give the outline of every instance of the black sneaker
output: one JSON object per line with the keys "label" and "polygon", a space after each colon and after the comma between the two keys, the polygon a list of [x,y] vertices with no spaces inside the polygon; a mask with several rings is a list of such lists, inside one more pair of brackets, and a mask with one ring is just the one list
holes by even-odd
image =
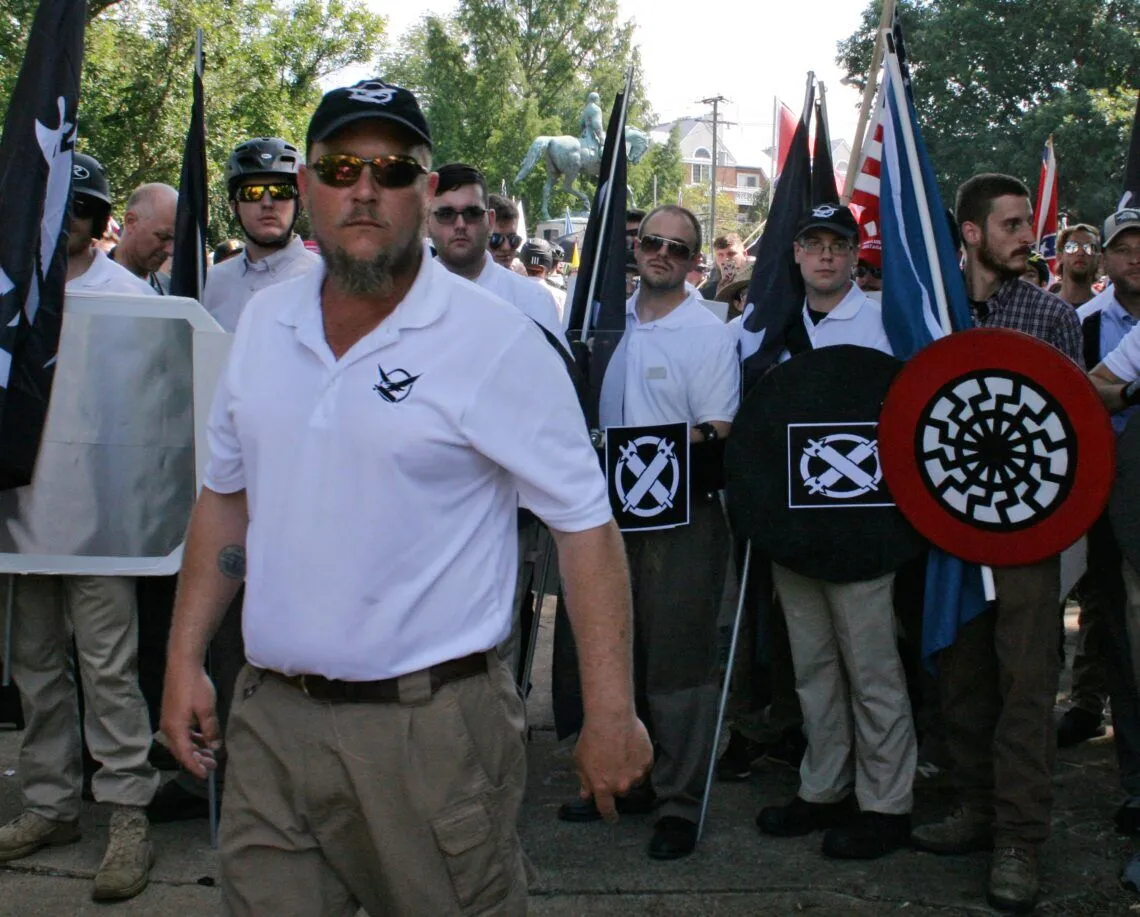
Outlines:
{"label": "black sneaker", "polygon": [[756,824],[763,833],[781,837],[794,837],[807,835],[815,831],[837,827],[847,823],[854,814],[853,797],[848,797],[836,803],[810,803],[797,796],[788,805],[767,807],[761,810],[756,819]]}
{"label": "black sneaker", "polygon": [[648,847],[649,858],[660,860],[669,860],[682,858],[692,853],[697,843],[698,825],[694,822],[679,816],[663,816],[655,825],[654,832]]}
{"label": "black sneaker", "polygon": [[784,729],[778,741],[767,748],[764,756],[765,760],[775,763],[785,765],[798,771],[807,748],[807,741],[803,734],[802,730],[798,725]]}
{"label": "black sneaker", "polygon": [[1073,707],[1064,713],[1058,722],[1056,730],[1057,746],[1061,748],[1072,747],[1094,738],[1105,735],[1106,731],[1101,716],[1093,712],[1077,707]]}
{"label": "black sneaker", "polygon": [[844,859],[877,859],[897,849],[909,846],[911,824],[909,814],[889,814],[873,812],[859,812],[847,824],[827,829],[822,840],[822,852],[829,857]]}
{"label": "black sneaker", "polygon": [[765,746],[761,743],[750,740],[736,730],[730,732],[730,740],[724,753],[717,762],[715,772],[716,779],[725,782],[741,782],[749,779],[752,772],[751,764],[763,756]]}
{"label": "black sneaker", "polygon": [[[656,807],[657,799],[653,788],[646,782],[633,788],[624,796],[615,796],[615,806],[619,815],[642,815],[651,813]],[[579,799],[560,805],[557,815],[559,820],[570,822],[592,822],[601,820],[602,816],[592,797],[587,799]]]}

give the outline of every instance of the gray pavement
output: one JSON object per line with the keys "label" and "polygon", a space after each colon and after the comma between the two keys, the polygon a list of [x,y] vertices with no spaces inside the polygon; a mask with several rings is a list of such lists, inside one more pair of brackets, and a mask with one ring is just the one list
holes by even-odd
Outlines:
{"label": "gray pavement", "polygon": [[[894,914],[921,917],[992,914],[983,897],[986,855],[943,858],[904,850],[869,864],[828,861],[818,853],[819,836],[789,840],[762,838],[753,825],[760,806],[785,801],[796,791],[796,776],[790,769],[767,764],[746,784],[716,784],[706,836],[694,856],[670,864],[649,861],[644,849],[652,829],[652,818],[625,818],[617,824],[569,825],[555,819],[556,807],[575,792],[570,745],[554,741],[548,691],[550,618],[545,619],[533,693],[530,780],[521,826],[523,841],[534,866],[530,913],[536,917],[678,915],[828,915],[860,917]],[[133,901],[101,906],[90,902],[90,881],[101,858],[109,815],[104,806],[85,805],[81,843],[43,852],[0,869],[0,917],[69,917],[73,915],[206,915],[219,913],[216,854],[209,848],[205,821],[153,827],[158,858],[149,887]],[[1111,735],[1060,754],[1055,779],[1054,837],[1041,851],[1043,897],[1036,914],[1086,916],[1140,914],[1140,897],[1118,889],[1116,876],[1130,846],[1110,830],[1119,791]],[[0,731],[0,821],[18,813],[17,733]],[[922,786],[918,793],[917,820],[934,819],[948,810],[950,799],[938,786]],[[1070,638],[1075,630],[1075,615],[1069,615]]]}

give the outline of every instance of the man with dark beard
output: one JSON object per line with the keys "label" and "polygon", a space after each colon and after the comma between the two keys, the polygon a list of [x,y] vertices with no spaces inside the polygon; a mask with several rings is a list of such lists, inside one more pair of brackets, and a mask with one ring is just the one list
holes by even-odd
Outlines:
{"label": "man with dark beard", "polygon": [[231,210],[247,242],[241,255],[215,265],[208,273],[202,304],[227,331],[233,332],[245,305],[255,292],[307,271],[319,262],[319,257],[305,248],[303,241],[293,230],[299,213],[296,174],[304,159],[296,147],[279,138],[257,138],[241,144],[233,151],[226,165],[225,176]]}
{"label": "man with dark beard", "polygon": [[[997,604],[962,627],[955,643],[938,655],[939,691],[944,711],[946,740],[954,762],[961,804],[945,821],[916,828],[911,836],[919,849],[950,854],[982,849],[993,849],[987,889],[991,905],[1022,911],[1033,906],[1038,893],[1037,846],[1049,837],[1052,797],[1052,766],[1055,748],[1053,710],[1060,662],[1057,646],[1060,638],[1060,560],[1057,555],[1029,566],[993,568]],[[1020,279],[1035,241],[1029,192],[1019,180],[1002,174],[980,174],[966,181],[957,192],[956,215],[966,253],[965,278],[971,311],[977,326],[1007,328],[1027,333],[1052,345],[1083,367],[1081,328],[1075,310],[1055,296]]]}
{"label": "man with dark beard", "polygon": [[1057,238],[1057,267],[1062,283],[1057,295],[1064,301],[1075,307],[1085,304],[1096,295],[1091,286],[1097,278],[1099,264],[1100,236],[1096,228],[1084,223],[1067,226],[1060,231]]}
{"label": "man with dark beard", "polygon": [[634,713],[628,570],[601,473],[568,375],[528,319],[425,255],[423,219],[436,189],[428,124],[411,92],[373,78],[325,94],[310,122],[299,186],[325,266],[255,295],[242,317],[209,423],[210,455],[188,533],[168,657],[163,724],[180,763],[204,777],[219,739],[212,687],[202,665],[208,641],[243,579],[246,665],[238,679],[227,734],[230,770],[220,839],[224,912],[235,917],[280,913],[422,915],[525,914],[527,877],[516,825],[525,779],[525,722],[521,699],[495,648],[509,630],[517,545],[516,512],[520,499],[552,530],[579,652],[585,712],[575,758],[582,791],[613,819],[614,798],[645,776],[653,756],[647,735]]}

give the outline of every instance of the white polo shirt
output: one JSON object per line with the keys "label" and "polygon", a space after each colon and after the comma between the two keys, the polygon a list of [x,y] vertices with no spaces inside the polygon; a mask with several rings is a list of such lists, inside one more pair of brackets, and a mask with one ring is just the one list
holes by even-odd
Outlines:
{"label": "white polo shirt", "polygon": [[497,264],[489,254],[485,252],[483,269],[474,282],[479,286],[490,291],[513,305],[520,311],[552,334],[566,350],[570,349],[562,327],[561,319],[553,298],[544,285],[540,287],[524,275],[520,275]]}
{"label": "white polo shirt", "polygon": [[1140,377],[1140,325],[1137,325],[1123,337],[1114,349],[1103,357],[1102,363],[1117,377],[1126,382],[1130,382]]}
{"label": "white polo shirt", "polygon": [[254,295],[241,319],[209,423],[210,456],[205,485],[221,494],[247,490],[250,516],[243,629],[249,662],[275,670],[351,680],[385,679],[493,647],[506,637],[510,627],[517,555],[516,510],[520,499],[553,529],[574,532],[599,526],[612,519],[605,484],[564,365],[525,316],[426,257],[411,288],[393,313],[336,361],[324,337],[320,301],[323,267]]}
{"label": "white polo shirt", "polygon": [[302,239],[295,234],[289,244],[257,261],[250,261],[245,251],[208,269],[202,304],[227,332],[234,332],[244,307],[256,292],[306,272],[321,262],[320,256],[305,247]]}
{"label": "white polo shirt", "polygon": [[[889,355],[894,355],[883,325],[881,303],[868,296],[853,282],[849,291],[841,302],[816,324],[809,318],[807,302],[803,305],[801,317],[813,349],[842,344],[860,346],[878,350]],[[780,360],[787,359],[789,355],[786,350]]]}
{"label": "white polo shirt", "polygon": [[734,332],[705,308],[698,296],[692,293],[677,307],[663,318],[643,323],[637,318],[637,292],[626,303],[626,368],[623,412],[624,424],[633,426],[685,422],[691,426],[712,421],[732,422],[739,405],[740,397],[740,369]]}
{"label": "white polo shirt", "polygon": [[84,273],[66,283],[66,291],[88,293],[123,293],[135,295],[157,295],[151,285],[111,259],[101,249],[95,249],[93,262]]}

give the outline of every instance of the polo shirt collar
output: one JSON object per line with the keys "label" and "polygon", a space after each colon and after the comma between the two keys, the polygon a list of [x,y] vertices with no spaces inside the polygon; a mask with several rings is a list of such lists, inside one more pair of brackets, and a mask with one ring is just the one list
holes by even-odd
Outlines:
{"label": "polo shirt collar", "polygon": [[[826,314],[823,321],[834,320],[849,320],[856,317],[863,305],[866,296],[856,283],[852,283],[850,289],[842,300],[830,311]],[[806,317],[808,304],[805,297],[803,310]]]}
{"label": "polo shirt collar", "polygon": [[271,253],[257,261],[250,261],[247,250],[242,252],[243,273],[268,271],[272,277],[280,269],[294,260],[304,248],[303,240],[298,235],[294,233],[288,245]]}
{"label": "polo shirt collar", "polygon": [[664,317],[646,322],[641,322],[637,313],[637,303],[640,291],[636,291],[627,301],[626,305],[627,321],[631,315],[633,327],[650,328],[654,327],[667,328],[679,328],[687,326],[690,306],[695,305],[702,308],[696,301],[696,297],[693,291],[690,291],[684,300]]}

